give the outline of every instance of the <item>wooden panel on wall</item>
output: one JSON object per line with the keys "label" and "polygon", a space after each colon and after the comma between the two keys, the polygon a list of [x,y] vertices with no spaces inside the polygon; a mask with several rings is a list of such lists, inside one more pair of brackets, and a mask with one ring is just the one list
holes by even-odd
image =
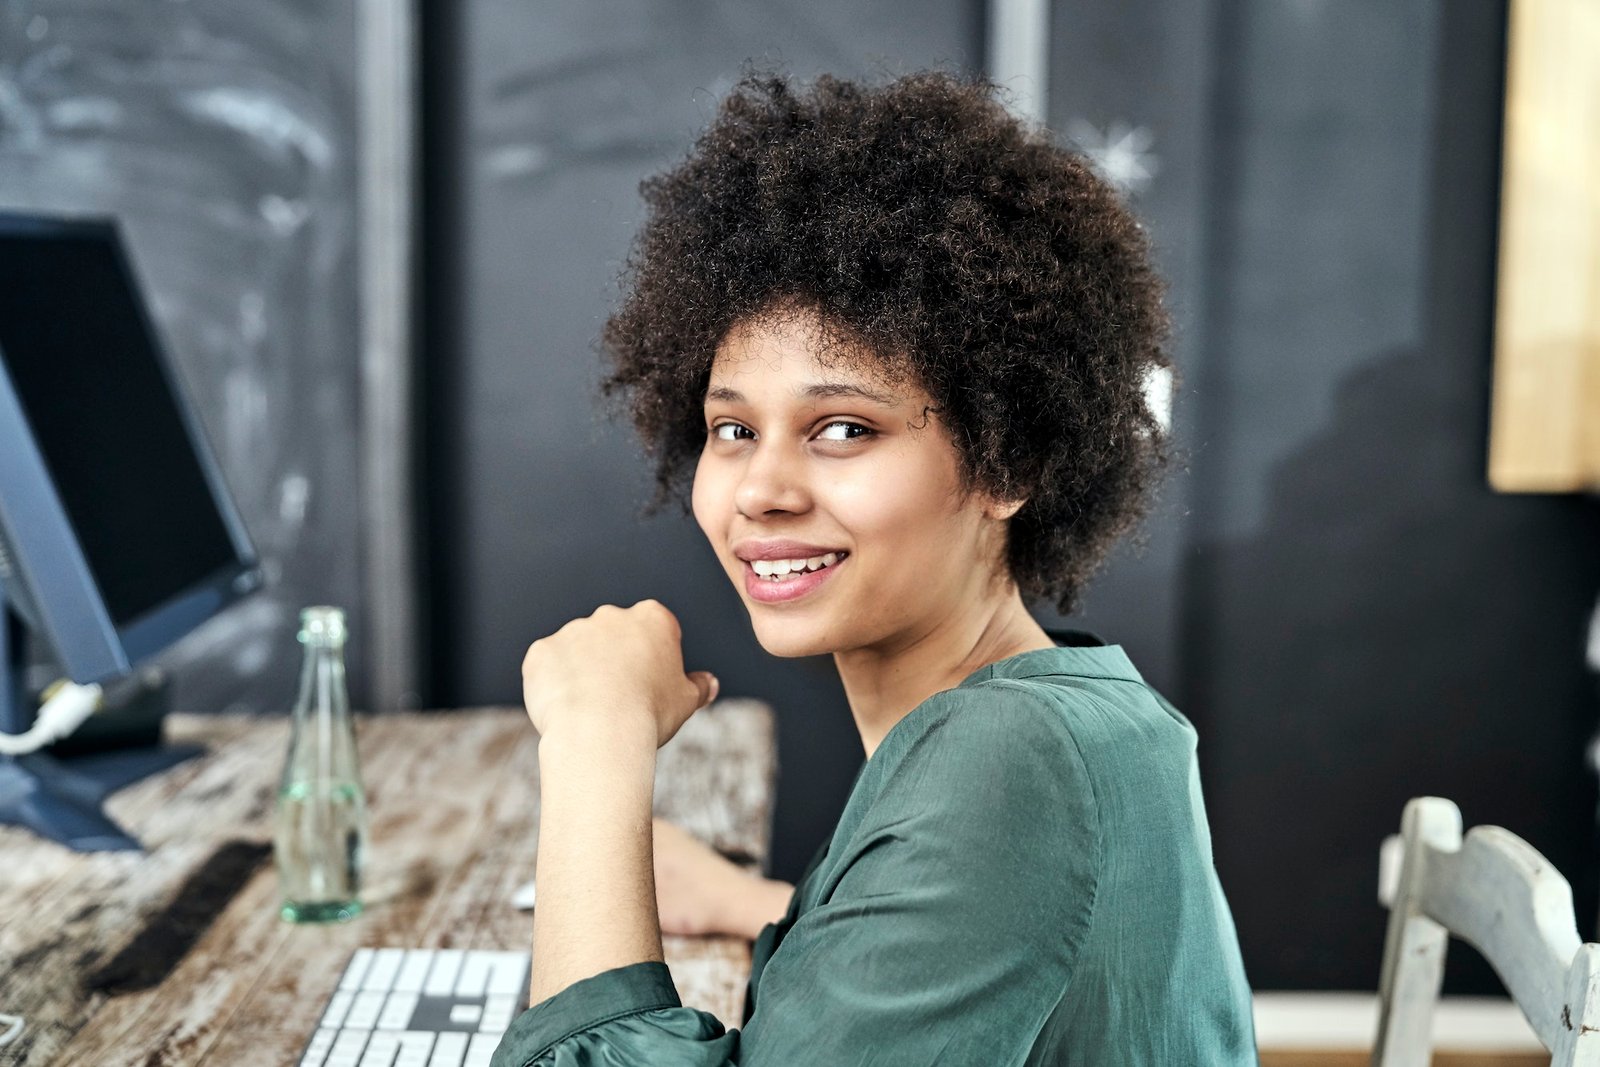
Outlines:
{"label": "wooden panel on wall", "polygon": [[1503,160],[1501,223],[1489,477],[1494,489],[1512,492],[1562,492],[1600,488],[1600,192],[1600,64],[1600,6],[1589,0],[1514,0],[1510,15]]}

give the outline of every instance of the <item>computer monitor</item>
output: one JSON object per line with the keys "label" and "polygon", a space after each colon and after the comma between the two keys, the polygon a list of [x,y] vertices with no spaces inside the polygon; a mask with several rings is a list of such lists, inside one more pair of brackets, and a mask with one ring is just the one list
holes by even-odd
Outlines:
{"label": "computer monitor", "polygon": [[[114,682],[262,583],[257,557],[193,411],[160,345],[114,219],[69,219],[0,212],[0,731],[19,735],[32,725],[38,698],[22,683],[21,636],[28,632],[59,666],[59,674],[81,684]],[[139,847],[98,809],[106,791],[129,780],[126,762],[116,783],[96,782],[46,753],[0,757],[0,822],[24,825],[75,848],[90,850]],[[150,770],[174,762],[170,751],[150,755]]]}

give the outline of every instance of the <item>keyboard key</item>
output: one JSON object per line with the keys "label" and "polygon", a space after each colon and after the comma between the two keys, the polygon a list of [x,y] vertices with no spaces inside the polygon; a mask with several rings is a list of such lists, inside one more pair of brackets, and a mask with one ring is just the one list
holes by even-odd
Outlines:
{"label": "keyboard key", "polygon": [[433,965],[424,987],[425,994],[432,996],[449,996],[453,993],[457,977],[466,953],[460,950],[440,950],[435,955]]}
{"label": "keyboard key", "polygon": [[494,953],[491,975],[487,987],[488,994],[507,994],[514,997],[522,991],[530,970],[530,954],[523,952]]}
{"label": "keyboard key", "polygon": [[485,998],[484,1010],[479,1026],[480,1031],[502,1033],[509,1027],[516,1010],[517,997],[513,995],[491,995]]}
{"label": "keyboard key", "polygon": [[352,991],[341,989],[332,994],[320,1025],[324,1027],[335,1029],[340,1027],[356,995]]}
{"label": "keyboard key", "polygon": [[341,980],[339,988],[353,990],[361,988],[363,978],[374,954],[374,950],[367,948],[361,948],[356,950]]}
{"label": "keyboard key", "polygon": [[432,1032],[416,1031],[407,1031],[399,1034],[400,1049],[393,1067],[428,1067],[428,1055],[432,1048],[435,1036]]}
{"label": "keyboard key", "polygon": [[372,963],[363,981],[362,988],[366,990],[389,991],[397,975],[405,954],[404,950],[396,948],[378,949],[373,958]]}
{"label": "keyboard key", "polygon": [[343,1024],[346,1029],[373,1029],[376,1024],[387,994],[375,991],[364,991],[356,994],[350,1010]]}
{"label": "keyboard key", "polygon": [[405,959],[393,985],[393,990],[397,992],[421,993],[435,954],[430,950],[411,950],[406,953]]}
{"label": "keyboard key", "polygon": [[443,1032],[439,1034],[427,1067],[461,1067],[468,1045],[468,1034],[458,1032]]}
{"label": "keyboard key", "polygon": [[323,1067],[357,1067],[360,1055],[368,1037],[368,1031],[347,1029],[340,1032]]}
{"label": "keyboard key", "polygon": [[449,1016],[450,1022],[454,1024],[478,1024],[484,1012],[483,1005],[467,1003],[458,1003],[451,1006]]}
{"label": "keyboard key", "polygon": [[420,996],[416,993],[391,992],[378,1018],[376,1026],[381,1030],[404,1030],[408,1028]]}
{"label": "keyboard key", "polygon": [[478,1033],[472,1035],[463,1067],[489,1067],[493,1053],[499,1043],[501,1035]]}
{"label": "keyboard key", "polygon": [[298,1067],[323,1067],[324,1061],[333,1044],[336,1030],[327,1028],[319,1028],[314,1034]]}
{"label": "keyboard key", "polygon": [[466,956],[454,988],[454,995],[458,997],[479,997],[485,994],[493,958],[486,953],[475,951],[469,951]]}
{"label": "keyboard key", "polygon": [[376,1032],[372,1036],[359,1063],[359,1067],[393,1067],[393,1062],[400,1045],[398,1034],[382,1032]]}

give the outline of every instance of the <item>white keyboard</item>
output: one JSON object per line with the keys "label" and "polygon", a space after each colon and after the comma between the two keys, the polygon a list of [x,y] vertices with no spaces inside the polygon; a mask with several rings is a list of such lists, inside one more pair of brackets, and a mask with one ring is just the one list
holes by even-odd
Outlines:
{"label": "white keyboard", "polygon": [[528,952],[362,948],[354,953],[299,1063],[301,1067],[486,1067],[504,1032],[528,1000],[531,956]]}

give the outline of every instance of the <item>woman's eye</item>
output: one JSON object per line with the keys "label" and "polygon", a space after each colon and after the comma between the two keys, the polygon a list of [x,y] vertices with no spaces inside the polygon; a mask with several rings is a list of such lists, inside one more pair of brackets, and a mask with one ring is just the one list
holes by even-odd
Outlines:
{"label": "woman's eye", "polygon": [[868,427],[851,422],[841,421],[834,421],[824,427],[824,432],[838,427],[847,430],[858,430],[863,432],[853,436],[847,433],[843,436],[830,438],[827,440],[842,441],[858,440],[863,437],[868,436],[874,432]]}
{"label": "woman's eye", "polygon": [[748,429],[736,423],[725,423],[711,427],[710,432],[713,436],[721,440],[734,440],[739,439],[735,436],[729,436],[722,433],[722,431],[729,430],[737,431]]}

